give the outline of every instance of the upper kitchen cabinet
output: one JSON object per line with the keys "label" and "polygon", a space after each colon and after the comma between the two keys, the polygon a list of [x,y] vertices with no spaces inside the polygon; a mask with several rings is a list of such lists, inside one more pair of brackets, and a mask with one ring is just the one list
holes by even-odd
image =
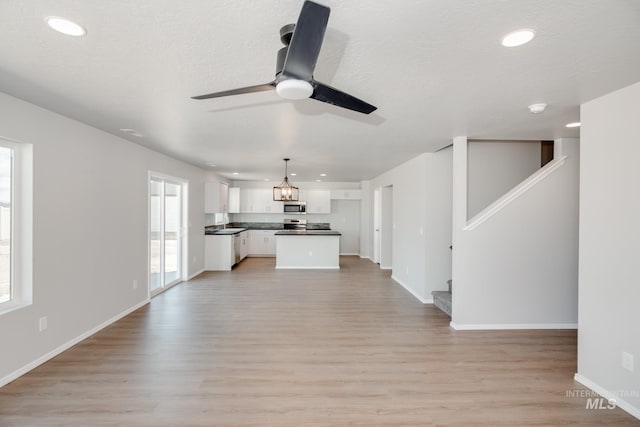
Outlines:
{"label": "upper kitchen cabinet", "polygon": [[239,212],[244,213],[282,213],[282,203],[280,202],[273,201],[272,189],[252,188],[242,188],[239,192]]}
{"label": "upper kitchen cabinet", "polygon": [[357,189],[341,189],[339,190],[331,190],[331,199],[336,200],[361,200],[361,190]]}
{"label": "upper kitchen cabinet", "polygon": [[253,196],[254,208],[255,212],[266,213],[282,213],[283,211],[282,202],[276,201],[273,200],[273,189],[255,189]]}
{"label": "upper kitchen cabinet", "polygon": [[326,214],[331,213],[331,190],[315,190],[305,190],[306,202],[306,212],[309,213]]}
{"label": "upper kitchen cabinet", "polygon": [[240,206],[240,187],[229,187],[228,204],[228,213],[241,213]]}
{"label": "upper kitchen cabinet", "polygon": [[228,213],[228,203],[229,191],[228,184],[217,182],[205,182],[205,213]]}

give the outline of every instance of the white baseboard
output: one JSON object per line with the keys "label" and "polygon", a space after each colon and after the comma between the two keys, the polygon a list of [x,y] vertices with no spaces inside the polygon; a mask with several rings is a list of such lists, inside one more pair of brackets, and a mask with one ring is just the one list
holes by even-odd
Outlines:
{"label": "white baseboard", "polygon": [[338,255],[343,256],[359,256],[359,253],[341,253]]}
{"label": "white baseboard", "polygon": [[338,270],[340,269],[339,265],[338,267],[305,267],[285,266],[276,266],[275,269],[278,270]]}
{"label": "white baseboard", "polygon": [[0,388],[11,382],[53,358],[94,334],[140,308],[149,303],[150,299],[146,299],[130,308],[106,321],[86,332],[65,343],[53,350],[4,377],[0,379]]}
{"label": "white baseboard", "polygon": [[634,406],[625,400],[615,393],[608,390],[602,387],[596,383],[588,379],[577,373],[574,376],[574,380],[578,382],[588,388],[600,395],[607,400],[614,399],[616,403],[616,406],[638,419],[640,419],[640,408]]}
{"label": "white baseboard", "polygon": [[577,329],[578,327],[577,323],[541,324],[469,324],[457,324],[451,320],[450,327],[456,330],[530,330],[553,329]]}
{"label": "white baseboard", "polygon": [[384,266],[380,265],[380,269],[383,270],[392,270],[392,267],[390,266]]}
{"label": "white baseboard", "polygon": [[206,270],[204,268],[191,275],[186,279],[189,280],[190,280],[201,274]]}
{"label": "white baseboard", "polygon": [[412,295],[424,304],[433,304],[433,298],[424,298],[420,296],[405,284],[403,283],[396,277],[392,275],[391,278],[393,280],[404,288]]}

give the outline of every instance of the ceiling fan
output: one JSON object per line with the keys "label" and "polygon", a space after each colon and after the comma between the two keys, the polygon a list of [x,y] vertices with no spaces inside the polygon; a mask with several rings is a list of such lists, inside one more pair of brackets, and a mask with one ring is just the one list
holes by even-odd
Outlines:
{"label": "ceiling fan", "polygon": [[313,74],[322,44],[331,8],[307,0],[303,5],[297,23],[283,26],[280,30],[280,37],[285,47],[278,50],[275,79],[268,83],[191,97],[198,100],[265,91],[274,89],[281,97],[292,100],[310,98],[351,110],[366,114],[370,114],[378,108],[355,97],[317,81],[313,78]]}

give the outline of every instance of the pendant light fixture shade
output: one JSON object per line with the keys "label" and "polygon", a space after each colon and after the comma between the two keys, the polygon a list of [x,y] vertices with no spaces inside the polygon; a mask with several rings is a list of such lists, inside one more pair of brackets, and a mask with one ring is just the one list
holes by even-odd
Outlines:
{"label": "pendant light fixture shade", "polygon": [[291,184],[288,179],[287,172],[287,162],[291,159],[285,158],[285,175],[284,179],[280,185],[273,187],[273,201],[299,201],[299,189]]}

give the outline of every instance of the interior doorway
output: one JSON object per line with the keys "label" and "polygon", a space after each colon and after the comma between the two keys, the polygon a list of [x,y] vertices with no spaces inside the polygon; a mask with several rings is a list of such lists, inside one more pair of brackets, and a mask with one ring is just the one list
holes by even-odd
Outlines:
{"label": "interior doorway", "polygon": [[184,280],[184,259],[186,259],[185,229],[186,207],[185,199],[187,191],[187,183],[178,179],[154,174],[150,174],[149,181],[149,291],[152,296]]}

